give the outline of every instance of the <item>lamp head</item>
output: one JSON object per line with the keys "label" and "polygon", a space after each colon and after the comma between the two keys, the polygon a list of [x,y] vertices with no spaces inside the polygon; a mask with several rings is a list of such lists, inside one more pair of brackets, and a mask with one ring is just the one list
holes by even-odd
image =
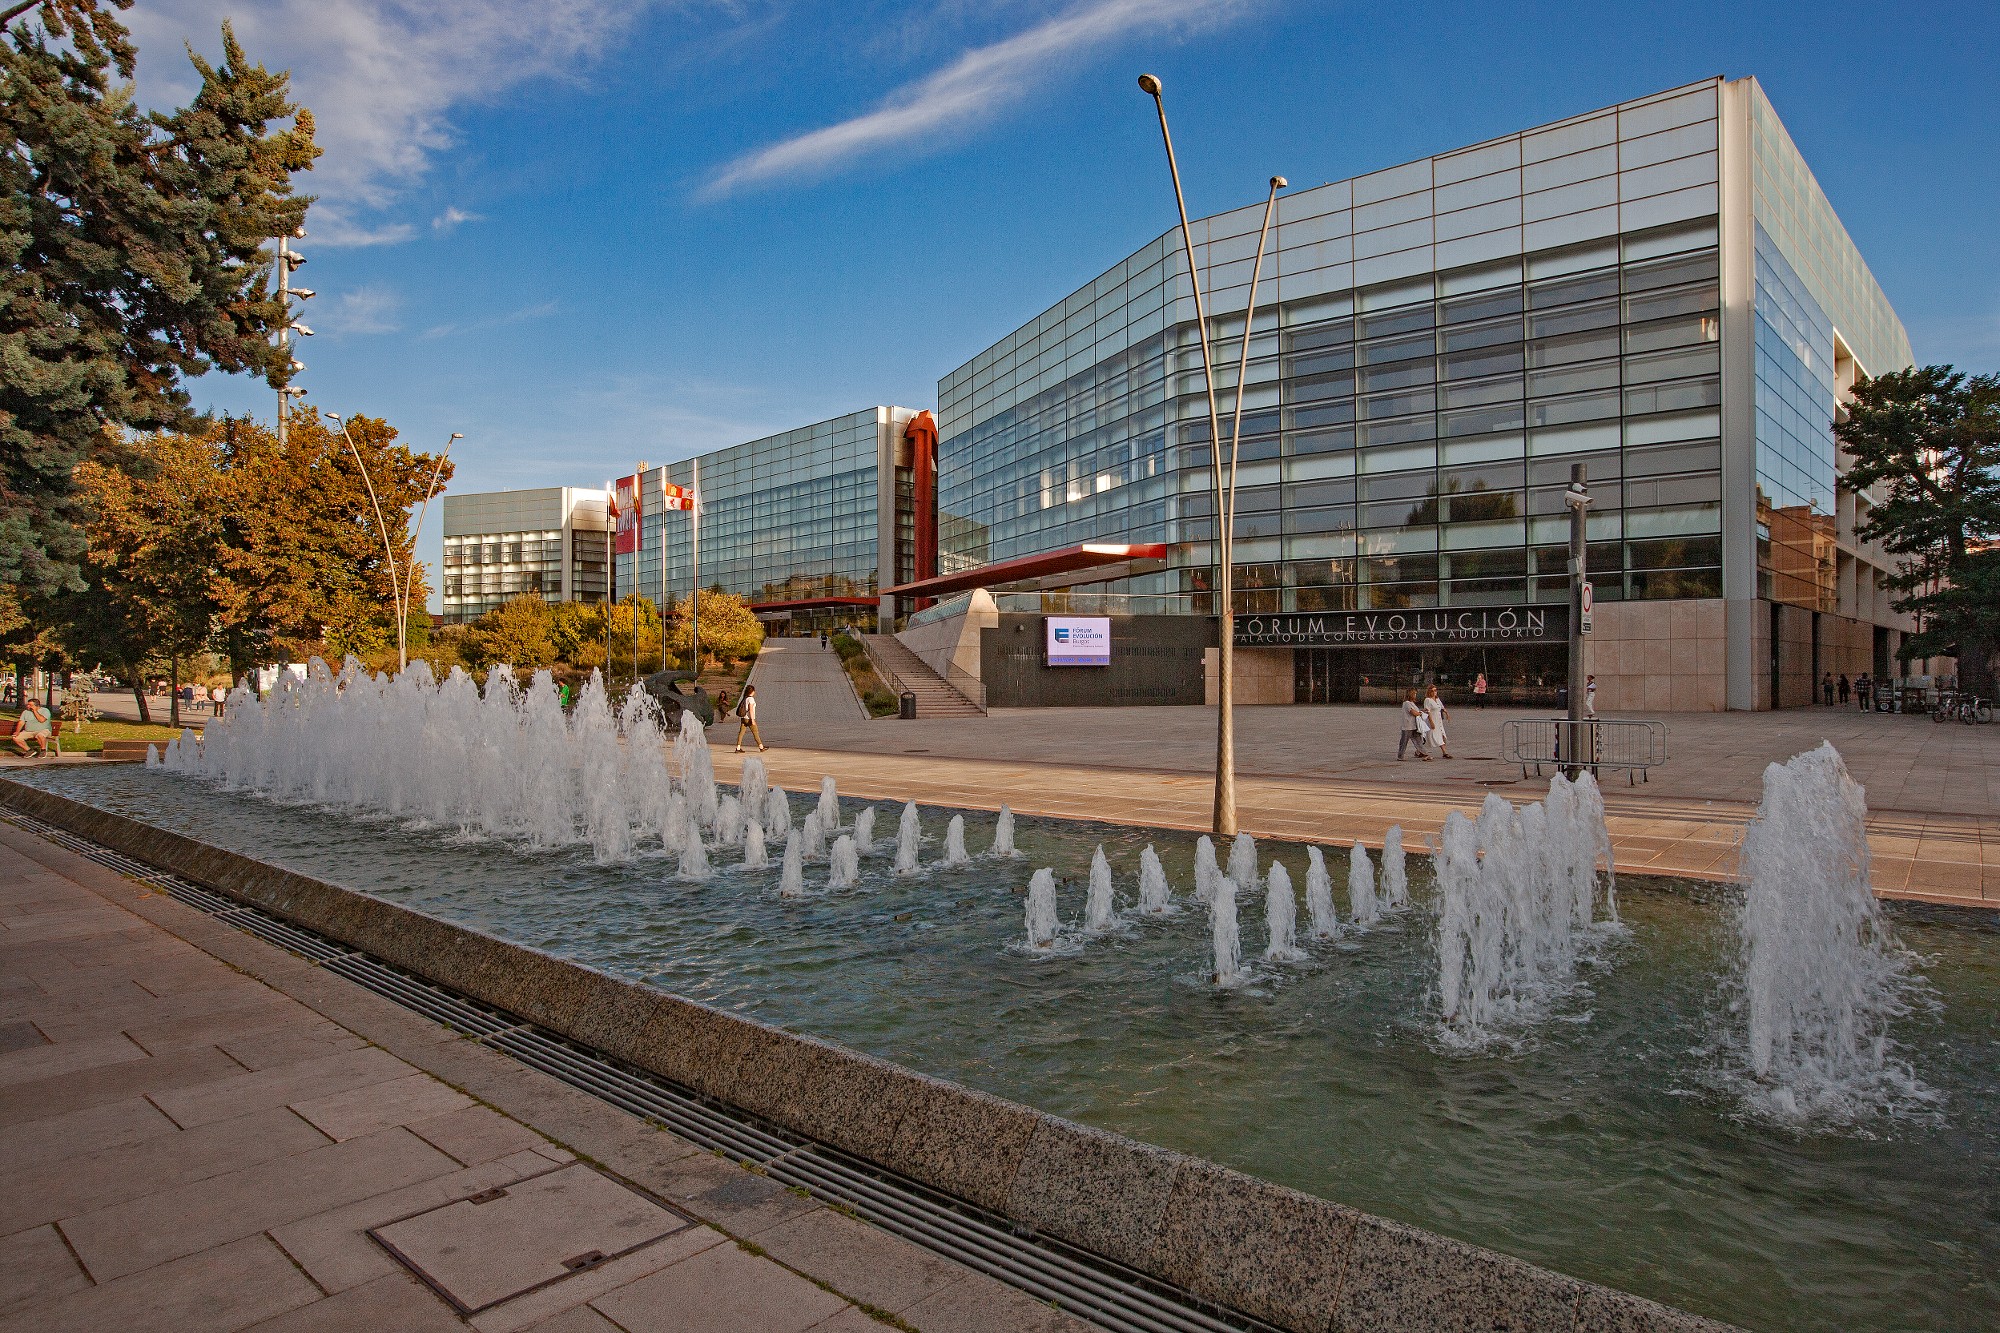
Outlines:
{"label": "lamp head", "polygon": [[453,432],[449,438],[453,440],[463,438],[463,433]]}
{"label": "lamp head", "polygon": [[1288,187],[1288,180],[1282,176],[1275,175],[1270,178],[1270,188],[1274,191],[1286,188]]}
{"label": "lamp head", "polygon": [[1145,93],[1156,98],[1160,97],[1162,92],[1162,86],[1160,81],[1155,75],[1148,73],[1142,73],[1138,78],[1138,85]]}

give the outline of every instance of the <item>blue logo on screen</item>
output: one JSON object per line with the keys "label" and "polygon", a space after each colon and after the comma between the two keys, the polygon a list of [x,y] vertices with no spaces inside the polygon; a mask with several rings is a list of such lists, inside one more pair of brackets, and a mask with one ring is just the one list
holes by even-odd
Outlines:
{"label": "blue logo on screen", "polygon": [[1058,643],[1068,643],[1070,640],[1071,631],[1065,627],[1056,627],[1053,632]]}

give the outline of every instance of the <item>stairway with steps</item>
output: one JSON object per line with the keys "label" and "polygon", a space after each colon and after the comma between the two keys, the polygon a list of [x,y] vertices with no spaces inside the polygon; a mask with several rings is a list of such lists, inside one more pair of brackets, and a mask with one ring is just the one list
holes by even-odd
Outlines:
{"label": "stairway with steps", "polygon": [[917,718],[984,716],[986,711],[942,678],[913,651],[892,635],[875,634],[862,636],[873,663],[891,690],[898,695],[905,691],[916,695]]}

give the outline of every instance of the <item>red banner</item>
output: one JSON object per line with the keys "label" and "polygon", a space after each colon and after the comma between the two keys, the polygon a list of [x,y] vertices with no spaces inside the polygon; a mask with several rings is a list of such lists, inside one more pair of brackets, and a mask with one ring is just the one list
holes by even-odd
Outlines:
{"label": "red banner", "polygon": [[633,553],[639,549],[641,512],[637,474],[617,479],[613,489],[613,511],[615,515],[615,552],[620,553]]}

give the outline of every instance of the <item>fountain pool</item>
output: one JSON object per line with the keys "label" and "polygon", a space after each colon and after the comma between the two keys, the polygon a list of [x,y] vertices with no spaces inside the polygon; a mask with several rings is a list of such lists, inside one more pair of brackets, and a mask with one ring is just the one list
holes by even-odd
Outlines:
{"label": "fountain pool", "polygon": [[[1811,1131],[1770,1116],[1742,1093],[1729,985],[1739,961],[1735,890],[1688,883],[1619,879],[1621,930],[1581,952],[1572,988],[1520,1039],[1467,1051],[1444,1038],[1439,1017],[1431,858],[1412,847],[1409,908],[1327,942],[1298,933],[1305,961],[1274,965],[1245,947],[1241,985],[1215,988],[1209,911],[1192,901],[1195,839],[1183,834],[1017,817],[1018,859],[976,853],[962,869],[939,865],[950,815],[963,813],[968,847],[992,845],[993,814],[919,808],[917,872],[896,875],[893,843],[880,839],[851,890],[825,892],[826,863],[809,863],[800,898],[780,899],[782,834],[763,870],[717,851],[704,881],[681,879],[679,857],[655,852],[600,865],[588,844],[543,849],[226,791],[206,780],[130,767],[57,767],[27,774],[37,785],[449,919],[1065,1115],[1754,1329],[1927,1329],[1983,1326],[2000,1299],[2000,927],[1990,920],[1901,907],[1888,914],[1898,940],[1924,957],[1938,1005],[1890,1024],[1891,1036],[1937,1102]],[[1053,866],[1066,948],[1032,956],[1022,948],[1024,892],[1033,869]],[[1092,851],[1103,844],[1122,926],[1082,935]],[[1133,912],[1146,847],[1153,846],[1180,911],[1156,916]],[[1306,848],[1260,841],[1257,864],[1307,880]],[[1262,946],[1264,892],[1247,886],[1235,895],[1245,937]],[[840,798],[840,827],[850,830],[864,803]],[[1327,876],[1340,882],[1349,853],[1330,850]]]}

